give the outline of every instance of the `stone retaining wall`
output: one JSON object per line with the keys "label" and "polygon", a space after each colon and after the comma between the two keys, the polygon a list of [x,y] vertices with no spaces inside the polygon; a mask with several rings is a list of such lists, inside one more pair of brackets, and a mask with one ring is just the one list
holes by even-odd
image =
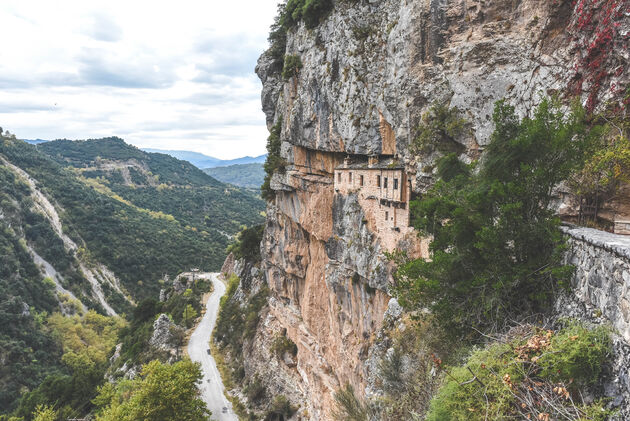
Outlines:
{"label": "stone retaining wall", "polygon": [[574,294],[582,301],[610,321],[612,325],[626,341],[630,343],[630,236],[624,236],[587,228],[571,226],[565,226],[561,228],[569,238],[570,249],[567,256],[567,263],[575,266],[576,272],[573,280]]}

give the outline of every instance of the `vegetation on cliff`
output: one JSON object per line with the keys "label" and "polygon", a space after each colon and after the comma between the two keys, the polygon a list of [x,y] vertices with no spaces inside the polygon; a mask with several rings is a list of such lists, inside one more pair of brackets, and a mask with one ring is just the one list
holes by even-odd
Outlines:
{"label": "vegetation on cliff", "polygon": [[520,328],[523,332],[514,334],[513,338],[496,343],[474,352],[463,365],[450,368],[440,367],[445,370],[445,382],[431,402],[426,419],[430,421],[450,420],[457,421],[469,421],[491,419],[523,419],[546,420],[558,419],[587,420],[605,420],[611,412],[604,410],[601,401],[586,406],[581,393],[587,388],[596,384],[600,377],[603,363],[608,356],[611,346],[610,333],[607,328],[601,327],[590,329],[578,324],[571,324],[557,332],[526,326]]}
{"label": "vegetation on cliff", "polygon": [[267,142],[267,150],[268,154],[264,166],[265,173],[266,173],[263,184],[261,187],[262,197],[268,201],[272,200],[275,196],[275,192],[271,187],[271,179],[274,173],[284,173],[287,164],[284,158],[283,159],[280,152],[281,144],[280,136],[282,128],[282,118],[280,117],[271,129]]}
{"label": "vegetation on cliff", "polygon": [[555,289],[565,284],[572,272],[571,268],[562,264],[563,240],[558,228],[559,220],[549,208],[553,188],[581,166],[594,140],[600,137],[602,128],[589,128],[583,110],[577,106],[567,115],[560,111],[560,105],[552,101],[543,101],[531,118],[518,119],[512,107],[501,101],[496,104],[494,118],[496,127],[479,168],[461,164],[454,155],[447,155],[438,166],[439,180],[427,195],[411,204],[416,229],[433,237],[430,247],[432,259],[401,262],[396,275],[396,293],[403,305],[410,309],[430,308],[446,331],[472,338],[477,337],[476,331],[501,330],[506,319],[547,309]]}

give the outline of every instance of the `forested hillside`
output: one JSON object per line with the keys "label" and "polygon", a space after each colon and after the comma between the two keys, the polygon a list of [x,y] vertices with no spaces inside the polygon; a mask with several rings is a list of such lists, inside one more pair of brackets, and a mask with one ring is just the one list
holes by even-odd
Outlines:
{"label": "forested hillside", "polygon": [[221,167],[209,168],[203,169],[204,172],[220,181],[238,186],[259,189],[263,183],[265,174],[262,163],[250,163],[248,164],[238,164]]}
{"label": "forested hillside", "polygon": [[[132,314],[133,304],[150,297],[155,300],[164,284],[158,281],[196,266],[203,270],[219,270],[232,237],[245,225],[251,226],[261,221],[261,201],[254,194],[219,182],[191,165],[165,155],[144,153],[116,139],[80,142],[60,141],[37,147],[3,134],[0,138],[0,318],[0,354],[4,360],[0,372],[0,414],[11,412],[19,403],[24,415],[32,413],[34,402],[59,402],[74,408],[86,403],[103,377],[111,342],[116,340],[122,321],[93,319],[98,314]],[[110,334],[105,355],[99,354],[91,373],[82,363],[75,366],[66,360],[67,344],[59,338],[60,330],[80,328],[87,332],[82,341],[98,341]],[[76,327],[63,327],[68,323],[49,315],[59,313],[75,317]],[[92,320],[99,326],[89,327],[86,310],[95,310]],[[34,389],[28,400],[20,403],[19,396]],[[180,320],[182,309],[173,310],[175,322]],[[123,331],[125,337],[136,337],[136,330]],[[82,398],[81,381],[90,387]],[[150,322],[143,335],[150,334]],[[59,326],[50,325],[56,319]]]}
{"label": "forested hillside", "polygon": [[189,230],[199,232],[222,246],[214,248],[220,253],[204,257],[196,264],[203,265],[206,259],[211,260],[205,264],[206,268],[219,268],[225,256],[224,251],[229,241],[229,237],[237,233],[243,225],[251,226],[262,222],[261,212],[265,207],[256,194],[221,183],[189,163],[164,154],[143,152],[118,138],[107,138],[97,140],[77,141],[59,140],[40,145],[39,149],[59,163],[72,169],[77,176],[98,190],[120,201],[125,201],[140,208],[162,213],[165,219],[174,219]]}

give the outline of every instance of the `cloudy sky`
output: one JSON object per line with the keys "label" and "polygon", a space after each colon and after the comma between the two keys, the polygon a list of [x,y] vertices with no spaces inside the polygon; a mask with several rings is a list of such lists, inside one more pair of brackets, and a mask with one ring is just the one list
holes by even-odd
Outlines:
{"label": "cloudy sky", "polygon": [[226,159],[264,153],[267,133],[260,103],[260,83],[253,71],[257,58],[267,45],[267,34],[274,17],[278,0],[180,0],[176,1],[112,0],[102,1],[96,0],[1,0],[0,5],[0,36],[3,41],[0,50],[0,126],[22,138],[59,138],[82,139],[116,135],[139,147],[191,150]]}

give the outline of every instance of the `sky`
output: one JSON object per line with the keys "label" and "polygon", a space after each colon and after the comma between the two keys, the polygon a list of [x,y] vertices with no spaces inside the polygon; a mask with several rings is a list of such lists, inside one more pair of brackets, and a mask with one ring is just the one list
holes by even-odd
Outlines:
{"label": "sky", "polygon": [[254,72],[256,60],[267,46],[267,36],[280,0],[177,0],[110,0],[106,1],[94,0],[1,0],[0,5],[0,37],[3,41],[0,50],[0,126],[23,139],[82,139],[118,136],[137,147],[196,151],[224,159],[264,154],[268,134],[260,101],[261,84]]}

